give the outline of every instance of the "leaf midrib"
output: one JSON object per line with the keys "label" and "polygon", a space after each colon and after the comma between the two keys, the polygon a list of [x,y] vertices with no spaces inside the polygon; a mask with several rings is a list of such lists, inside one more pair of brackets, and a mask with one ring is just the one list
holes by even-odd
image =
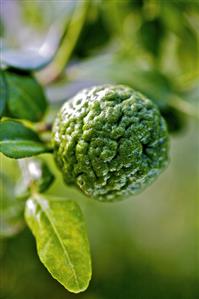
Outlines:
{"label": "leaf midrib", "polygon": [[58,231],[57,231],[56,227],[51,219],[50,215],[48,213],[43,207],[41,201],[39,197],[38,197],[34,199],[36,200],[36,201],[40,207],[42,211],[46,217],[51,226],[55,233],[55,235],[62,248],[64,252],[64,254],[70,266],[78,288],[80,289],[80,286],[77,274],[76,273],[74,266],[71,261],[70,256],[67,250],[62,243],[62,241]]}

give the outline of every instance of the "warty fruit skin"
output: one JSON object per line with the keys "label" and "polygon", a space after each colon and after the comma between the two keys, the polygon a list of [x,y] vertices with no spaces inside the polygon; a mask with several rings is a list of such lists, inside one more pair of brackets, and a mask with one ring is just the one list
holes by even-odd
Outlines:
{"label": "warty fruit skin", "polygon": [[154,181],[162,171],[168,165],[168,133],[166,124],[155,104],[140,93],[126,86],[120,85],[105,85],[84,89],[63,105],[56,118],[54,123],[52,140],[54,149],[54,156],[57,164],[63,175],[64,180],[66,184],[78,186],[85,194],[93,198],[103,201],[114,201],[123,199],[139,192]]}

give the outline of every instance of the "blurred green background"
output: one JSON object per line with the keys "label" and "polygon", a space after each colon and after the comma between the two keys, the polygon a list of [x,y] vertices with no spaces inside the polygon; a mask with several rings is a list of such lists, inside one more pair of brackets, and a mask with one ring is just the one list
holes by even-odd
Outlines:
{"label": "blurred green background", "polygon": [[[69,57],[64,62],[65,54],[57,63],[64,60],[63,71],[54,82],[45,85],[43,79],[49,71],[39,71],[36,75],[43,85],[51,103],[46,119],[51,121],[61,104],[81,88],[102,83],[124,83],[142,91],[156,102],[167,121],[171,133],[170,150],[170,163],[167,169],[154,184],[141,194],[119,203],[103,204],[84,197],[79,191],[65,186],[52,158],[48,155],[44,155],[57,179],[47,193],[54,195],[60,195],[76,200],[80,205],[84,214],[89,236],[93,265],[93,278],[86,293],[75,295],[70,294],[56,281],[50,275],[40,262],[36,252],[35,241],[30,231],[24,227],[21,206],[15,202],[11,187],[19,177],[19,169],[16,161],[0,156],[1,179],[0,192],[3,214],[5,201],[9,212],[8,227],[3,227],[1,221],[1,229],[7,229],[11,237],[1,239],[0,252],[0,299],[65,299],[69,298],[96,299],[199,299],[199,144],[198,131],[199,127],[197,118],[199,90],[199,8],[198,1],[185,0],[155,1],[148,0],[130,1],[25,1],[3,0],[0,18],[1,38],[5,45],[19,50],[29,46],[40,47],[46,38],[49,29],[52,25],[64,32],[62,38],[63,44],[75,10],[79,12],[87,6],[87,12],[81,22],[81,29],[73,48],[68,41],[68,46],[71,50]],[[57,42],[52,39],[52,46]],[[11,186],[8,193],[6,187]]]}

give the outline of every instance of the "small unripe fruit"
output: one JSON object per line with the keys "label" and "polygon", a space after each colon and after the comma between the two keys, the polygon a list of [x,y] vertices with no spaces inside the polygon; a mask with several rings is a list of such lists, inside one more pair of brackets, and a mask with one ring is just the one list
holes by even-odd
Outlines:
{"label": "small unripe fruit", "polygon": [[63,175],[64,181],[68,184],[72,184],[77,186],[87,195],[96,199],[104,201],[113,201],[123,199],[142,190],[153,181],[162,171],[166,166],[168,162],[168,133],[166,124],[155,104],[138,92],[128,87],[120,85],[104,85],[83,90],[70,100],[65,103],[62,107],[56,118],[53,129],[53,143],[55,160]]}

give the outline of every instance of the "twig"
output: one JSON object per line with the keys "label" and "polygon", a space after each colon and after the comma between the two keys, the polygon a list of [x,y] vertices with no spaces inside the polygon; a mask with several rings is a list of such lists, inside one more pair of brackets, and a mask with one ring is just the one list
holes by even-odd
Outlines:
{"label": "twig", "polygon": [[68,28],[67,32],[63,38],[61,45],[52,63],[42,71],[38,73],[38,77],[40,81],[41,82],[45,85],[46,85],[53,81],[60,76],[69,60],[74,49],[77,41],[82,29],[85,22],[88,11],[89,6],[90,4],[90,0],[86,0],[82,1],[77,1],[77,5]]}

